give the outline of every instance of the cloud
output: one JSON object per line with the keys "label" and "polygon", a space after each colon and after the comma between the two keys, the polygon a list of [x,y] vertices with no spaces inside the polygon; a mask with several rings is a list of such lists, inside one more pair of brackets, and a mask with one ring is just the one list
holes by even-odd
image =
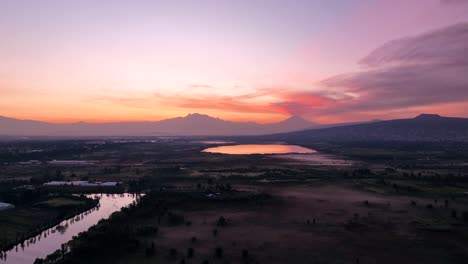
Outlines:
{"label": "cloud", "polygon": [[213,93],[212,86],[203,84],[193,84],[194,89],[183,94],[153,94],[144,96],[123,98],[106,98],[107,101],[133,108],[158,109],[165,107],[200,111],[218,111],[257,114],[277,113],[292,115],[304,115],[315,118],[320,117],[334,118],[339,116],[344,121],[374,113],[403,113],[412,109],[426,109],[432,106],[455,104],[468,101],[468,23],[460,23],[419,35],[393,40],[377,48],[359,61],[362,71],[336,75],[321,81],[313,90],[294,90],[289,87],[281,87],[257,89],[253,92],[229,96]]}
{"label": "cloud", "polygon": [[441,0],[439,1],[443,4],[451,4],[449,5],[456,4],[468,4],[468,0]]}
{"label": "cloud", "polygon": [[311,92],[290,91],[286,89],[261,89],[254,93],[244,94],[236,96],[217,96],[207,95],[199,97],[195,97],[183,98],[177,106],[187,108],[210,109],[222,109],[236,112],[255,113],[279,113],[291,115],[300,115],[313,112],[326,105],[334,101],[319,94]]}
{"label": "cloud", "polygon": [[96,98],[93,100],[109,102],[131,108],[140,108],[149,109],[164,106],[168,106],[179,109],[198,110],[202,112],[205,110],[216,110],[241,113],[252,113],[256,114],[271,113],[278,113],[292,115],[300,115],[305,113],[309,113],[331,102],[332,100],[318,94],[303,92],[292,92],[285,89],[260,89],[253,93],[242,94],[235,96],[227,96],[215,95],[207,93],[201,94],[165,94],[155,93],[147,96],[131,97],[104,97]]}
{"label": "cloud", "polygon": [[318,112],[322,109],[329,106],[334,103],[334,100],[318,93],[314,92],[306,93],[308,92],[298,92],[294,93],[288,92],[281,92],[283,93],[278,93],[278,97],[282,100],[271,104],[274,106],[280,111],[292,115],[302,115],[310,113]]}
{"label": "cloud", "polygon": [[362,59],[360,63],[366,66],[373,67],[391,66],[393,64],[459,64],[467,65],[468,61],[468,23],[461,23],[437,30],[414,37],[410,37],[391,41],[378,48]]}
{"label": "cloud", "polygon": [[360,61],[366,70],[360,72],[338,75],[327,79],[321,82],[327,89],[334,89],[346,94],[354,94],[355,98],[341,100],[335,109],[329,109],[325,112],[364,111],[395,109],[444,103],[468,101],[468,23],[461,23],[420,35],[391,41],[376,49]]}
{"label": "cloud", "polygon": [[191,84],[190,87],[193,88],[215,88],[214,86],[205,84]]}

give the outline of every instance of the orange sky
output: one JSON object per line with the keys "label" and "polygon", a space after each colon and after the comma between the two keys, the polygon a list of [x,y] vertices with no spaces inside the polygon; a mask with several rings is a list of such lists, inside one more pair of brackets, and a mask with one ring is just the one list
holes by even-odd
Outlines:
{"label": "orange sky", "polygon": [[[0,2],[0,58],[0,116],[58,122],[156,121],[197,112],[232,121],[276,122],[293,115],[300,115],[319,124],[408,117],[424,112],[453,116],[468,116],[465,105],[468,99],[456,91],[468,86],[468,79],[456,73],[468,68],[464,61],[446,73],[427,75],[430,84],[442,84],[431,88],[423,82],[425,72],[438,72],[439,60],[460,57],[467,47],[451,45],[447,54],[440,55],[434,47],[445,43],[426,41],[433,30],[441,30],[435,38],[446,37],[448,42],[460,34],[449,34],[456,30],[464,32],[465,28],[449,29],[454,24],[467,22],[468,4],[435,0],[393,1],[298,1],[294,4],[284,1],[201,1],[196,4],[191,2],[141,1],[137,4],[129,1],[31,1],[23,0]],[[425,56],[432,58],[429,71],[427,61],[405,61],[399,57],[394,47],[385,46],[389,41],[410,38],[398,47],[401,51],[419,41]],[[409,80],[402,73],[403,67],[410,67],[415,77]],[[367,65],[361,61],[366,57],[379,62]]]}

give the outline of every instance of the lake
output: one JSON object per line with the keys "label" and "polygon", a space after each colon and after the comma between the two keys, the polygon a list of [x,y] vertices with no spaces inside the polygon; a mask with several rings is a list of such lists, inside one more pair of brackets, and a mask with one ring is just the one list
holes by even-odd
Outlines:
{"label": "lake", "polygon": [[295,145],[270,144],[241,144],[243,145],[238,145],[222,146],[207,148],[201,152],[213,153],[228,154],[234,155],[257,154],[287,154],[291,153],[302,154],[307,154],[316,153],[315,150]]}
{"label": "lake", "polygon": [[36,258],[43,258],[61,248],[61,244],[66,243],[81,232],[86,231],[92,226],[98,223],[99,220],[108,218],[113,213],[118,211],[136,201],[140,195],[126,193],[122,194],[91,194],[86,196],[99,199],[99,205],[72,218],[63,221],[59,224],[42,232],[40,235],[30,238],[27,242],[25,241],[23,246],[19,245],[12,249],[6,252],[6,259],[4,255],[0,263],[23,264],[32,264]]}

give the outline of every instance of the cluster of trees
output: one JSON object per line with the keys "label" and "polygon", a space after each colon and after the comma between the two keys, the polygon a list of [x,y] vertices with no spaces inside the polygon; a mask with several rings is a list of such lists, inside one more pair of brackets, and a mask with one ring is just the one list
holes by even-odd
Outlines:
{"label": "cluster of trees", "polygon": [[[89,151],[89,147],[80,140],[62,140],[58,141],[24,141],[4,142],[0,143],[0,160],[6,163],[12,163],[31,160],[39,160],[41,161],[55,159],[73,159],[80,155]],[[28,151],[32,149],[40,149],[40,152]]]}
{"label": "cluster of trees", "polygon": [[41,218],[36,224],[32,223],[29,223],[29,228],[23,232],[17,232],[15,236],[11,237],[3,237],[0,241],[0,250],[8,250],[12,248],[16,245],[20,245],[23,247],[35,242],[36,236],[40,238],[42,235],[47,236],[47,230],[65,220],[83,212],[85,212],[98,205],[98,200],[91,199],[84,196],[76,196],[66,195],[54,196],[54,198],[65,198],[71,200],[83,201],[85,203],[79,204],[73,204],[63,205],[59,207],[51,207],[46,203],[41,203],[41,201],[45,201],[50,198],[48,191],[43,191],[35,189],[33,190],[26,190],[25,193],[31,193],[27,196],[27,199],[23,197],[23,203],[18,207],[35,210],[40,209],[49,211],[48,217]]}
{"label": "cluster of trees", "polygon": [[[63,252],[60,250],[44,259],[37,259],[35,263],[45,264],[56,263],[70,264],[81,263],[84,258],[95,257],[106,259],[118,256],[119,252],[134,252],[144,246],[143,242],[139,240],[140,237],[149,235],[153,236],[158,234],[158,227],[153,225],[142,223],[139,220],[151,217],[159,217],[166,216],[171,213],[168,209],[169,203],[162,197],[150,193],[140,198],[139,202],[131,205],[113,214],[106,220],[102,220],[96,225],[92,227],[86,232],[81,233],[66,245],[67,250]],[[146,250],[150,255],[154,249],[154,245]]]}
{"label": "cluster of trees", "polygon": [[27,205],[36,202],[40,199],[49,195],[50,192],[41,188],[10,188],[0,192],[0,199],[1,201],[13,204],[17,206]]}
{"label": "cluster of trees", "polygon": [[[81,233],[56,252],[43,259],[37,259],[35,264],[70,264],[81,263],[83,259],[91,260],[99,262],[110,262],[121,254],[140,253],[148,257],[160,254],[161,250],[151,239],[158,235],[160,225],[185,225],[190,226],[191,222],[183,215],[177,212],[180,205],[190,202],[208,200],[204,193],[199,191],[187,192],[177,192],[169,190],[153,190],[128,207],[114,213],[106,220],[102,220],[86,232]],[[198,244],[198,240],[195,236],[190,239],[192,245],[183,250],[172,248],[164,254],[178,260],[182,263],[191,258],[196,254],[194,245]],[[214,224],[212,236],[218,236],[220,229],[229,225],[229,221],[221,215]],[[214,249],[213,257],[220,259],[225,257],[223,248],[218,247]],[[244,259],[249,259],[250,255],[246,251],[242,253]],[[149,223],[148,219],[157,219]],[[254,197],[249,199],[259,199]]]}
{"label": "cluster of trees", "polygon": [[343,177],[348,178],[366,178],[370,177],[374,175],[370,169],[365,167],[361,168],[359,168],[355,169],[350,172],[347,171],[343,172]]}
{"label": "cluster of trees", "polygon": [[412,173],[408,173],[403,176],[405,177],[412,180],[425,182],[428,183],[435,185],[441,186],[445,186],[463,183],[468,183],[468,175],[464,175],[460,174],[457,175],[453,174],[448,174],[442,175],[438,174],[432,175],[423,175],[420,173],[416,174]]}

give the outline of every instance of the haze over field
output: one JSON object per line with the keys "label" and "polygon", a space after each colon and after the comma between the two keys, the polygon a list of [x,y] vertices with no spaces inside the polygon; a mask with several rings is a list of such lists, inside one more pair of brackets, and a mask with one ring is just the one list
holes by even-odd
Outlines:
{"label": "haze over field", "polygon": [[[446,116],[468,117],[468,59],[468,1],[460,0],[332,1],[226,1],[105,1],[8,0],[0,2],[0,58],[0,116],[56,123],[91,122],[153,122],[185,116],[190,113],[201,113],[232,122],[276,123],[293,116],[300,116],[316,124],[359,122],[377,119],[411,118],[421,113],[436,113]],[[283,132],[287,130],[261,128],[262,132]],[[251,130],[261,126],[249,124]],[[161,133],[172,132],[161,129]]]}
{"label": "haze over field", "polygon": [[459,141],[468,141],[468,118],[445,117],[435,114],[421,114],[414,118],[381,121],[377,120],[359,123],[347,123],[327,125],[315,124],[297,116],[292,117],[277,123],[263,124],[252,122],[232,122],[200,114],[190,114],[184,117],[173,118],[156,122],[125,122],[103,123],[70,123],[66,124],[48,123],[30,120],[22,120],[0,117],[0,136],[64,136],[68,137],[79,136],[260,136],[259,140],[287,141],[306,144],[311,142],[330,141],[377,141],[381,140],[416,141],[438,141],[442,140]]}

